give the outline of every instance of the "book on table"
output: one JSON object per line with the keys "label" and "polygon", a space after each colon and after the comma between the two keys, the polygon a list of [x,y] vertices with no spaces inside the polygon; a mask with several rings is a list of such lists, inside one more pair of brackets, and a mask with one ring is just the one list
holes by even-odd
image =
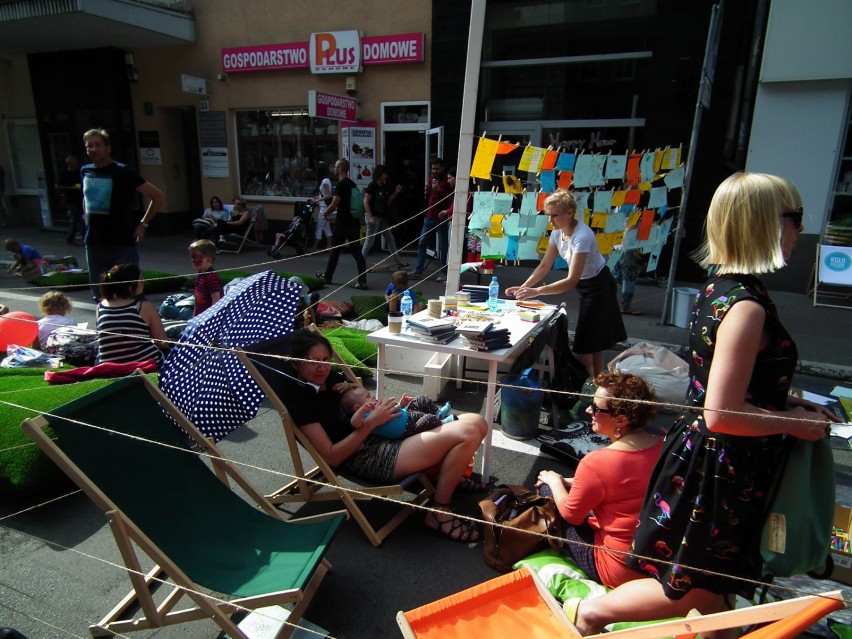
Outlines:
{"label": "book on table", "polygon": [[409,319],[408,322],[409,327],[431,333],[448,331],[449,329],[455,330],[455,322],[454,318],[445,317],[441,318],[436,318],[428,316],[413,319]]}
{"label": "book on table", "polygon": [[446,344],[459,337],[458,334],[453,331],[447,331],[447,332],[435,335],[419,335],[418,337],[419,341],[434,344]]}
{"label": "book on table", "polygon": [[456,331],[463,336],[478,335],[490,330],[493,326],[493,322],[486,320],[467,320],[456,326]]}

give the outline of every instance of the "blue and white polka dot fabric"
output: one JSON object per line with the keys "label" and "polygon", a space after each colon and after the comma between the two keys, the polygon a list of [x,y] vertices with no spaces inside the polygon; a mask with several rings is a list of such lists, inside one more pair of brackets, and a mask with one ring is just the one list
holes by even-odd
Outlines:
{"label": "blue and white polka dot fabric", "polygon": [[264,396],[245,368],[229,349],[247,346],[291,333],[301,292],[299,287],[269,270],[244,279],[230,289],[224,298],[205,312],[189,321],[179,343],[174,347],[161,368],[159,387],[169,398],[206,436],[218,441],[256,415]]}

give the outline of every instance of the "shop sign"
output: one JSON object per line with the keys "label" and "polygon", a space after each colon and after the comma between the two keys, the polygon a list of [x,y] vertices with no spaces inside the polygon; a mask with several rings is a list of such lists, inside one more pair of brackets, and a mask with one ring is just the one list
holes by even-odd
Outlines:
{"label": "shop sign", "polygon": [[356,30],[319,33],[311,33],[309,44],[309,56],[311,72],[315,74],[342,73],[357,73],[361,71],[361,58],[360,33]]}
{"label": "shop sign", "polygon": [[843,285],[847,286],[852,285],[852,248],[829,245],[821,245],[820,250],[819,281],[823,283]]}
{"label": "shop sign", "polygon": [[311,90],[308,93],[308,104],[309,116],[330,119],[353,122],[357,120],[357,99]]}
{"label": "shop sign", "polygon": [[[412,33],[356,38],[354,50],[346,51],[352,47],[352,38],[339,34],[358,34],[357,30],[331,33],[312,34],[310,42],[299,42],[228,48],[221,49],[222,72],[229,73],[312,68],[312,73],[358,73],[361,65],[374,65],[424,62],[425,57],[424,33]],[[358,58],[357,65],[351,63],[348,69],[326,70],[314,70],[313,60],[317,55],[316,46],[320,47],[319,61],[327,61],[323,68],[346,66],[345,61],[351,58]],[[333,57],[334,63],[328,63]]]}

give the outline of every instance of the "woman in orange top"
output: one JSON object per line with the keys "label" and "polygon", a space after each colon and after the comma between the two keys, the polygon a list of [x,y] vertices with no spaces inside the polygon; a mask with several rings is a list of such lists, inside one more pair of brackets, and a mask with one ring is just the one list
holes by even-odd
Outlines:
{"label": "woman in orange top", "polygon": [[553,471],[542,471],[538,477],[538,487],[545,484],[549,487],[561,515],[567,522],[565,537],[570,541],[569,549],[580,568],[591,578],[610,588],[643,576],[625,567],[626,553],[630,551],[633,535],[651,473],[660,455],[662,440],[643,429],[656,413],[653,404],[656,398],[649,385],[636,375],[611,372],[596,375],[597,389],[592,403],[587,410],[591,417],[593,431],[612,440],[610,445],[587,455],[580,461],[573,478],[565,478]]}

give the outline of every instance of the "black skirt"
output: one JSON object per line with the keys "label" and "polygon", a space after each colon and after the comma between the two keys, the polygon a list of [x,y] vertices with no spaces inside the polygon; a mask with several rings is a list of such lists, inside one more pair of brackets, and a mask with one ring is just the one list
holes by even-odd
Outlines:
{"label": "black skirt", "polygon": [[598,275],[580,281],[576,287],[580,300],[576,331],[572,350],[578,354],[588,354],[607,350],[627,338],[617,297],[617,285],[608,267],[604,266]]}

